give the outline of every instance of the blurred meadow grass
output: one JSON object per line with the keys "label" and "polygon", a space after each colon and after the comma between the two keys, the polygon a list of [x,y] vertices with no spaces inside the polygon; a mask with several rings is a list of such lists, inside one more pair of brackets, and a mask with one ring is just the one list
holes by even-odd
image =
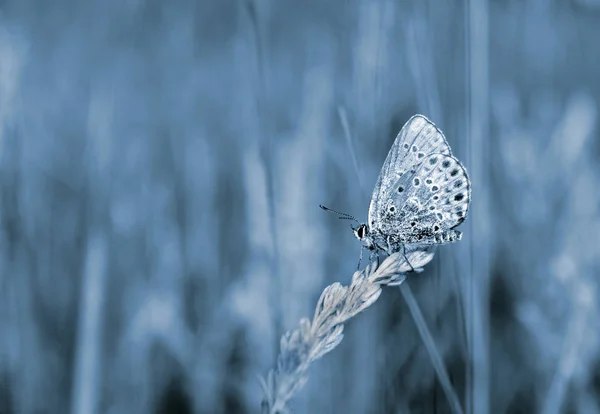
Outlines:
{"label": "blurred meadow grass", "polygon": [[258,378],[276,364],[281,335],[311,313],[323,289],[337,282],[348,286],[360,250],[347,225],[321,212],[319,204],[331,205],[364,219],[377,173],[400,127],[414,113],[424,113],[444,131],[456,156],[464,161],[473,182],[473,200],[462,242],[440,248],[423,273],[408,277],[402,290],[383,289],[376,304],[344,327],[345,340],[310,368],[310,379],[289,404],[294,413],[450,413],[449,385],[466,413],[600,413],[600,371],[598,293],[600,231],[598,103],[600,96],[600,5],[598,0],[522,1],[307,0],[302,2],[262,0],[160,2],[155,0],[57,1],[5,0],[0,5],[0,413],[260,413],[262,394]]}

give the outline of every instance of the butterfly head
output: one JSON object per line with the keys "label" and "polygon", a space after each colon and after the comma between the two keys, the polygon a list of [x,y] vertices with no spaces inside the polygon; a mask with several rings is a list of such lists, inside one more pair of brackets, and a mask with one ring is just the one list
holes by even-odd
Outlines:
{"label": "butterfly head", "polygon": [[374,249],[374,242],[372,238],[369,234],[368,226],[365,224],[361,224],[356,228],[352,228],[354,234],[357,239],[361,241],[364,246],[370,249]]}
{"label": "butterfly head", "polygon": [[359,224],[361,225],[356,228],[353,227],[352,229],[356,238],[360,240],[361,240],[366,237],[368,233],[368,229],[366,225],[367,224]]}
{"label": "butterfly head", "polygon": [[342,213],[324,206],[320,204],[320,208],[326,211],[328,211],[339,215],[338,219],[351,220],[359,224],[356,228],[352,226],[353,234],[354,232],[355,237],[363,243],[363,245],[371,250],[375,249],[375,244],[372,238],[369,234],[368,226],[362,222],[362,224],[354,217],[346,213]]}

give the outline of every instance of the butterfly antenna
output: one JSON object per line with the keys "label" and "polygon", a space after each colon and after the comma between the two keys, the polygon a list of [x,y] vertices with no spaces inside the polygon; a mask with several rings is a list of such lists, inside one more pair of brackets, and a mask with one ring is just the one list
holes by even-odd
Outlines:
{"label": "butterfly antenna", "polygon": [[320,208],[326,211],[334,213],[339,215],[341,217],[337,217],[340,219],[346,219],[355,221],[358,223],[360,223],[354,216],[331,209],[322,205],[319,205]]}

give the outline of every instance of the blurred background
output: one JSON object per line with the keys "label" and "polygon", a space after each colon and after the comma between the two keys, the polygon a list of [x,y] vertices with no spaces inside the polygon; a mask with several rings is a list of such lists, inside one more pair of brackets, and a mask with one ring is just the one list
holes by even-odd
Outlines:
{"label": "blurred background", "polygon": [[447,413],[452,411],[419,330],[428,329],[464,413],[600,413],[600,317],[598,308],[600,256],[600,154],[598,122],[600,91],[600,0],[306,0],[302,1],[242,0],[164,2],[155,0],[54,1],[4,0],[0,2],[0,414],[258,413],[262,396],[258,378],[275,365],[281,334],[312,313],[322,289],[333,282],[349,283],[361,250],[347,223],[317,208],[320,203],[366,219],[373,184],[396,134],[412,114],[424,113],[444,131],[455,155],[465,163],[473,182],[473,199],[462,242],[441,247],[424,272],[406,279],[424,319],[419,321],[398,288],[386,288],[375,305],[348,323],[342,344],[311,367],[309,381],[290,406],[296,413]]}

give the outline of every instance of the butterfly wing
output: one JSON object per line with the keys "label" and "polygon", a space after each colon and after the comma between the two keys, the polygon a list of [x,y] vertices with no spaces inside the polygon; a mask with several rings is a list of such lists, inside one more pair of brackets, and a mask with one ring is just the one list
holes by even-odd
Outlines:
{"label": "butterfly wing", "polygon": [[402,128],[395,140],[382,167],[374,189],[369,209],[368,221],[371,231],[379,226],[377,219],[381,206],[381,202],[392,188],[400,176],[422,161],[428,155],[435,153],[451,155],[451,150],[442,132],[428,119],[422,115],[413,115]]}
{"label": "butterfly wing", "polygon": [[454,156],[445,154],[430,154],[423,159],[420,164],[410,169],[400,176],[389,189],[380,201],[380,207],[377,212],[376,222],[380,224],[379,232],[384,235],[390,235],[396,243],[409,244],[432,244],[452,241],[459,237],[461,233],[452,230],[465,220],[471,199],[471,184],[466,169]]}

